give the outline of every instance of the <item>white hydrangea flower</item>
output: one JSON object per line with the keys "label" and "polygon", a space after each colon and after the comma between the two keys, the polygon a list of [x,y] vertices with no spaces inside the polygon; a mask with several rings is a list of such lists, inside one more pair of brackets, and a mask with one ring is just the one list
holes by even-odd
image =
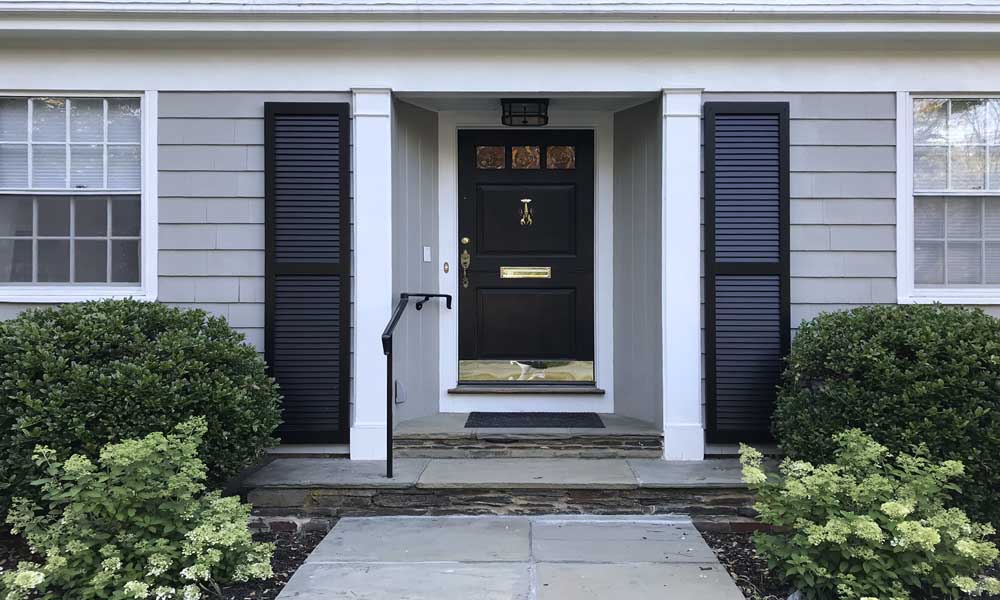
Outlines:
{"label": "white hydrangea flower", "polygon": [[149,586],[146,582],[130,581],[123,586],[123,590],[127,597],[141,599],[149,597]]}
{"label": "white hydrangea flower", "polygon": [[25,569],[17,572],[13,578],[13,586],[24,590],[33,589],[43,583],[45,579],[44,573],[35,570]]}

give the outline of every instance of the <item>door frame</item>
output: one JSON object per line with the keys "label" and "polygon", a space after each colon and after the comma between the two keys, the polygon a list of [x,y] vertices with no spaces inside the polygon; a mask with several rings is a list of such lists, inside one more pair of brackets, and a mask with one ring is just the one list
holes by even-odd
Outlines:
{"label": "door frame", "polygon": [[[479,411],[614,412],[613,327],[613,113],[594,111],[560,111],[551,118],[548,129],[585,129],[594,131],[595,180],[594,185],[594,315],[595,383],[605,394],[552,394],[548,393],[490,394],[449,394],[448,390],[456,386],[458,378],[458,305],[451,311],[439,309],[440,347],[439,376],[439,410],[444,413]],[[497,113],[492,111],[443,111],[438,113],[438,257],[439,291],[458,297],[458,130],[463,129],[517,129],[499,125]],[[451,266],[448,273],[442,272],[445,261]]]}

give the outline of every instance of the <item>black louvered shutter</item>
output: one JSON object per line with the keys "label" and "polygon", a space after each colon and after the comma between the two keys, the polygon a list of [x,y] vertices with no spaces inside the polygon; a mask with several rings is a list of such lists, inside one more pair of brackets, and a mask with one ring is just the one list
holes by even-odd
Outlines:
{"label": "black louvered shutter", "polygon": [[265,103],[266,256],[266,311],[265,356],[283,396],[283,424],[278,431],[283,441],[305,443],[346,443],[348,438],[350,295],[349,105],[337,103]]}
{"label": "black louvered shutter", "polygon": [[784,103],[722,103],[705,104],[704,136],[705,158],[705,289],[707,428],[709,442],[762,441],[770,438],[769,428],[780,370],[790,342],[789,281],[789,176],[788,105]]}

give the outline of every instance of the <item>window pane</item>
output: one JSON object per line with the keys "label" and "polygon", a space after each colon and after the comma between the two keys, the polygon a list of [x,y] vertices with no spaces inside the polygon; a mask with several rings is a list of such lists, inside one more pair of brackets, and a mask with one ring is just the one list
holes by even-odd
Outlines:
{"label": "window pane", "polygon": [[961,238],[968,239],[981,237],[981,202],[979,198],[950,198],[947,203],[947,235],[949,239]]}
{"label": "window pane", "polygon": [[987,116],[987,101],[983,99],[956,99],[951,101],[951,116],[949,122],[949,137],[952,144],[980,144],[985,143],[988,123]]}
{"label": "window pane", "polygon": [[916,241],[915,246],[915,283],[919,285],[939,285],[944,283],[944,242],[926,242]]}
{"label": "window pane", "polygon": [[38,282],[68,282],[70,270],[69,266],[70,246],[69,240],[38,240]]}
{"label": "window pane", "polygon": [[988,148],[989,162],[989,179],[988,188],[991,190],[1000,190],[1000,146],[991,146]]}
{"label": "window pane", "polygon": [[141,231],[140,212],[140,202],[139,197],[114,197],[112,200],[112,236],[139,236]]}
{"label": "window pane", "polygon": [[941,198],[923,198],[917,197],[915,201],[915,238],[920,239],[930,238],[939,239],[944,239],[944,230],[945,200]]}
{"label": "window pane", "polygon": [[56,142],[65,141],[66,135],[66,114],[65,99],[55,98],[41,98],[32,100],[33,119],[32,124],[32,141],[37,142]]}
{"label": "window pane", "polygon": [[104,104],[102,99],[93,99],[75,98],[70,100],[70,136],[72,142],[102,142],[104,138],[104,129],[103,116]]}
{"label": "window pane", "polygon": [[141,137],[140,103],[138,98],[130,99],[116,99],[108,101],[108,142],[125,142],[140,143]]}
{"label": "window pane", "polygon": [[80,196],[75,198],[74,202],[75,208],[75,236],[106,236],[108,216],[107,211],[107,199],[103,197]]}
{"label": "window pane", "polygon": [[2,144],[0,148],[0,188],[27,188],[28,166],[28,157],[27,145],[12,145]]}
{"label": "window pane", "polygon": [[985,239],[991,239],[1000,240],[1000,198],[984,198],[985,208],[984,235]]}
{"label": "window pane", "polygon": [[118,283],[138,283],[140,274],[139,263],[139,242],[136,240],[112,240],[112,281]]}
{"label": "window pane", "polygon": [[915,147],[914,152],[914,187],[918,190],[934,190],[947,189],[948,147]]}
{"label": "window pane", "polygon": [[952,284],[982,284],[981,263],[982,244],[977,242],[947,242],[947,283]]}
{"label": "window pane", "polygon": [[72,145],[70,152],[70,167],[71,187],[75,189],[95,189],[104,187],[103,145]]}
{"label": "window pane", "polygon": [[986,258],[985,262],[986,270],[986,284],[1000,284],[1000,243],[994,242],[986,242]]}
{"label": "window pane", "polygon": [[32,198],[20,196],[0,196],[0,236],[31,236],[33,217]]}
{"label": "window pane", "polygon": [[140,157],[139,146],[108,146],[108,188],[113,189],[140,189]]}
{"label": "window pane", "polygon": [[919,144],[943,144],[947,142],[947,100],[939,99],[919,99],[914,101],[914,123],[913,142]]}
{"label": "window pane", "polygon": [[27,282],[32,282],[32,240],[11,240],[0,240],[0,283]]}
{"label": "window pane", "polygon": [[32,187],[41,188],[66,188],[66,150],[64,145],[34,145],[32,149],[33,157]]}
{"label": "window pane", "polygon": [[541,158],[539,146],[515,146],[511,148],[512,156],[512,168],[517,169],[540,169]]}
{"label": "window pane", "polygon": [[74,246],[75,282],[103,283],[107,282],[107,240],[75,240]]}
{"label": "window pane", "polygon": [[0,101],[0,141],[16,141],[27,142],[27,99],[7,98],[2,98]]}
{"label": "window pane", "polygon": [[39,197],[37,201],[38,205],[38,236],[70,236],[70,199],[66,197]]}
{"label": "window pane", "polygon": [[980,190],[985,188],[985,147],[979,146],[969,147],[951,147],[951,170],[952,174],[950,188],[958,190]]}

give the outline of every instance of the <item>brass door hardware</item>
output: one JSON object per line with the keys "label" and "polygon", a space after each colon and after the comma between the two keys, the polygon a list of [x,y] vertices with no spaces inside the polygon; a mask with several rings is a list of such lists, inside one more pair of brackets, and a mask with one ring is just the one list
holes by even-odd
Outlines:
{"label": "brass door hardware", "polygon": [[551,267],[528,267],[500,266],[500,279],[551,279]]}
{"label": "brass door hardware", "polygon": [[468,269],[471,263],[471,256],[467,249],[464,248],[460,256],[460,264],[462,268],[462,284],[463,288],[468,288],[469,286]]}
{"label": "brass door hardware", "polygon": [[450,266],[448,262],[447,261],[443,263],[443,272],[447,274],[450,270]]}
{"label": "brass door hardware", "polygon": [[528,198],[524,198],[519,201],[522,203],[522,209],[520,213],[520,226],[529,226],[533,224],[533,214],[528,205],[533,201]]}

